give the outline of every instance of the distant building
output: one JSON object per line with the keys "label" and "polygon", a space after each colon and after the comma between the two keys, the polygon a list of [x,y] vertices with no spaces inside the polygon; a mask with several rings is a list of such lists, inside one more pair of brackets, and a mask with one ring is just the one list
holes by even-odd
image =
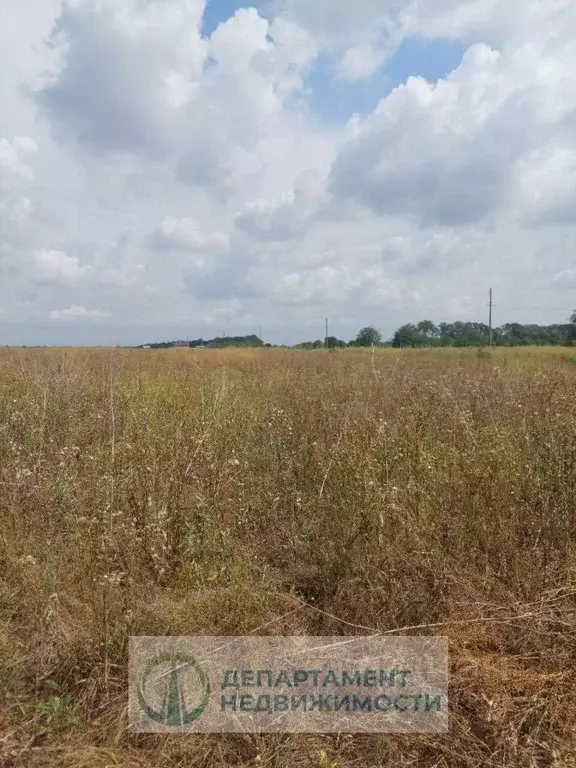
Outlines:
{"label": "distant building", "polygon": [[176,342],[172,345],[175,347],[184,348],[189,348],[190,346],[191,345],[187,342]]}

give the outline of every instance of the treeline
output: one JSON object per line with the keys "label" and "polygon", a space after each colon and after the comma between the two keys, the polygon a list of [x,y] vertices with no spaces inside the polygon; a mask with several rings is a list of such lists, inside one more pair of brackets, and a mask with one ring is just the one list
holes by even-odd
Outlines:
{"label": "treeline", "polygon": [[[384,341],[379,331],[372,326],[361,329],[355,339],[348,342],[332,337],[322,340],[304,342],[295,346],[301,349],[388,346],[399,348],[404,347],[482,347],[490,344],[490,327],[485,323],[459,321],[451,323],[441,323],[437,325],[429,320],[423,320],[416,324],[409,323],[398,328],[390,341]],[[576,311],[568,323],[543,326],[535,324],[508,323],[492,329],[492,342],[493,346],[552,345],[576,345]]]}
{"label": "treeline", "polygon": [[[408,347],[482,347],[490,344],[490,329],[486,323],[460,321],[436,324],[429,320],[423,320],[415,324],[410,323],[400,326],[389,341],[384,341],[380,332],[374,326],[368,326],[360,330],[354,339],[347,342],[333,336],[313,341],[307,341],[294,345],[299,349],[336,349],[350,347],[392,346],[397,348]],[[547,325],[508,323],[492,329],[492,345],[497,346],[521,346],[576,345],[576,310],[572,315],[569,323]],[[256,334],[247,336],[219,337],[210,340],[198,339],[191,341],[176,341],[147,344],[140,347],[158,349],[174,347],[207,348],[246,347],[259,348],[263,347],[270,348],[277,345],[265,344]]]}
{"label": "treeline", "polygon": [[355,339],[348,342],[344,341],[332,336],[328,336],[325,340],[316,340],[312,342],[303,342],[296,345],[296,348],[303,349],[313,349],[328,348],[333,349],[349,347],[369,347],[382,345],[382,336],[380,332],[371,325],[360,330]]}
{"label": "treeline", "polygon": [[[392,346],[399,347],[453,346],[457,347],[478,346],[487,346],[490,342],[490,330],[488,324],[473,322],[460,322],[435,324],[428,320],[423,320],[416,324],[405,324],[396,331],[392,340]],[[544,326],[533,324],[507,323],[492,330],[492,345],[497,346],[551,345],[571,345],[576,339],[576,324],[572,323],[556,324]]]}
{"label": "treeline", "polygon": [[210,340],[198,339],[190,341],[172,341],[144,344],[138,348],[163,349],[177,347],[202,348],[248,347],[255,347],[272,346],[270,345],[265,345],[261,339],[255,335],[250,335],[246,336],[224,337],[217,337]]}

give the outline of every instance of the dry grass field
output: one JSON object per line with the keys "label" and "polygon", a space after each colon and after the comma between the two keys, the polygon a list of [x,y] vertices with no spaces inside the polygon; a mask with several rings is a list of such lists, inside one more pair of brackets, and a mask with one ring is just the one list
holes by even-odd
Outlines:
{"label": "dry grass field", "polygon": [[[51,766],[78,768],[229,768],[233,766],[373,768],[400,766],[467,768],[576,766],[576,366],[568,350],[397,350],[341,352],[253,351],[5,350],[0,352],[0,768]],[[442,736],[135,736],[126,727],[128,635],[369,634],[446,634],[451,648],[451,729]]]}

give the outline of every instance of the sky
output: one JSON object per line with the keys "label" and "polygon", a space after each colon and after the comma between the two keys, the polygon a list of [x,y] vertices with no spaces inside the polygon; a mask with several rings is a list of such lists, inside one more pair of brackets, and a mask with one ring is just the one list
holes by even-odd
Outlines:
{"label": "sky", "polygon": [[565,323],[576,304],[576,4],[570,0],[264,0],[251,6],[232,0],[11,0],[0,3],[0,345],[140,344],[164,340],[262,333],[266,342],[290,344],[323,337],[326,317],[333,335],[348,340],[369,323],[389,338],[399,325],[424,319],[488,321],[488,289],[494,288],[494,322]]}

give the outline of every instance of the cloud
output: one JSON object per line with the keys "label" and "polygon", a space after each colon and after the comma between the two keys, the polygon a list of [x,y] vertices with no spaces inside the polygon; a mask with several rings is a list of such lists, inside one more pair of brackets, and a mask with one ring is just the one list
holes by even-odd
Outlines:
{"label": "cloud", "polygon": [[[218,25],[209,38],[201,35],[204,0],[68,0],[63,4],[26,0],[9,8],[10,44],[0,46],[4,126],[0,146],[0,294],[4,323],[21,323],[26,344],[44,323],[56,339],[133,338],[139,334],[200,335],[203,322],[225,323],[228,332],[255,317],[282,341],[316,336],[327,311],[341,317],[343,335],[371,322],[390,329],[420,316],[485,318],[488,287],[494,287],[498,306],[526,307],[519,320],[559,321],[570,312],[558,299],[569,280],[576,240],[576,131],[575,44],[576,5],[566,0],[437,0],[281,0],[260,11],[244,7]],[[458,68],[435,83],[413,76],[388,93],[398,62],[388,60],[403,41],[423,36],[436,40],[439,53],[444,39],[456,40],[467,51]],[[97,323],[45,324],[48,315],[67,317],[75,306],[101,313]],[[405,45],[399,55],[402,68],[426,75],[426,63],[406,60],[413,46]],[[41,45],[54,21],[51,48]]]}
{"label": "cloud", "polygon": [[385,58],[385,53],[370,43],[366,43],[349,48],[344,54],[339,64],[338,70],[341,77],[346,80],[358,80],[371,78],[378,70],[384,62]]}
{"label": "cloud", "polygon": [[322,182],[318,174],[310,172],[300,175],[296,180],[292,189],[271,200],[261,199],[248,201],[235,216],[234,223],[238,230],[257,239],[268,240],[289,240],[302,235],[306,230],[318,204],[321,191]]}
{"label": "cloud", "polygon": [[426,279],[433,275],[440,276],[447,273],[453,273],[470,265],[478,255],[478,247],[479,233],[477,229],[469,228],[464,230],[460,227],[445,227],[431,231],[423,230],[409,238],[393,238],[394,242],[388,243],[385,249],[385,261],[389,260],[391,254],[397,270],[402,276],[414,278],[419,277]]}
{"label": "cloud", "polygon": [[324,48],[346,47],[352,41],[364,38],[372,32],[375,26],[389,26],[404,3],[399,0],[359,0],[353,3],[348,0],[317,0],[313,3],[306,0],[276,0],[274,7],[275,12],[292,20],[315,36]]}
{"label": "cloud", "polygon": [[556,284],[563,285],[572,286],[576,284],[576,268],[568,268],[570,269],[563,270],[556,275],[555,276],[553,282]]}
{"label": "cloud", "polygon": [[235,220],[236,227],[249,235],[266,239],[289,239],[298,229],[297,194],[292,190],[281,195],[276,200],[249,200],[236,215]]}
{"label": "cloud", "polygon": [[184,267],[183,272],[183,295],[192,295],[198,300],[212,302],[225,300],[248,299],[261,298],[267,291],[257,282],[253,274],[253,270],[260,258],[254,254],[245,254],[241,251],[234,251],[217,258],[195,260]]}
{"label": "cloud", "polygon": [[547,29],[554,33],[558,28],[566,35],[574,22],[575,9],[570,0],[556,0],[552,3],[544,3],[539,0],[441,0],[431,3],[426,0],[358,0],[352,3],[347,0],[273,0],[274,9],[312,33],[319,42],[320,48],[336,57],[338,70],[342,76],[354,79],[371,76],[399,46],[403,40],[412,37],[459,40],[469,45],[481,42],[500,49],[512,44],[517,49],[519,42],[533,42]]}
{"label": "cloud", "polygon": [[146,265],[134,261],[132,250],[134,244],[126,237],[110,244],[98,253],[93,253],[89,246],[82,247],[75,245],[80,250],[86,253],[87,263],[83,266],[78,257],[69,255],[63,251],[55,249],[39,249],[33,253],[33,276],[36,281],[53,285],[61,284],[65,285],[74,283],[76,289],[88,291],[105,287],[119,289],[137,288],[142,291],[150,288],[143,280],[146,270]]}
{"label": "cloud", "polygon": [[51,81],[36,91],[35,99],[52,120],[60,134],[73,137],[98,149],[148,152],[161,155],[165,154],[183,93],[193,89],[206,58],[206,47],[199,33],[204,7],[204,0],[188,0],[144,3],[134,0],[117,3],[106,0],[75,0],[65,2],[52,32],[52,43],[61,52],[61,64]]}
{"label": "cloud", "polygon": [[355,270],[344,265],[334,266],[325,265],[314,269],[302,272],[294,272],[282,276],[275,287],[275,299],[280,302],[297,304],[315,302],[330,303],[360,300],[367,306],[374,306],[384,301],[400,301],[404,295],[404,281],[390,279],[382,267],[375,265]]}
{"label": "cloud", "polygon": [[[473,45],[466,53],[460,66],[446,78],[432,85],[420,77],[412,77],[379,103],[375,111],[363,120],[356,119],[349,128],[350,137],[342,146],[332,169],[331,188],[337,197],[354,199],[379,214],[409,215],[424,226],[469,224],[486,218],[508,203],[516,167],[544,141],[549,141],[551,129],[562,130],[562,122],[576,105],[576,92],[568,94],[565,87],[565,76],[557,71],[558,60],[547,50],[554,40],[553,31],[536,45],[542,51],[538,57],[534,45],[500,52],[484,44]],[[546,105],[556,103],[555,110],[549,111]]]}
{"label": "cloud", "polygon": [[78,320],[100,320],[108,316],[108,313],[102,312],[98,310],[91,310],[81,306],[74,305],[66,309],[60,310],[51,310],[48,315],[48,319],[55,321],[70,322]]}
{"label": "cloud", "polygon": [[28,179],[33,179],[33,172],[31,168],[23,162],[26,155],[37,153],[38,147],[34,140],[29,137],[23,136],[24,137],[16,136],[11,142],[4,138],[0,138],[0,169],[2,172],[2,179],[11,175]]}
{"label": "cloud", "polygon": [[[230,299],[202,317],[202,322],[207,325],[221,329],[223,324],[231,324],[234,326],[244,326],[256,322],[255,318],[249,313],[245,309],[242,303],[239,299]],[[233,335],[228,328],[222,330],[228,335]]]}
{"label": "cloud", "polygon": [[195,251],[200,250],[218,249],[227,248],[230,240],[226,234],[215,231],[203,232],[198,222],[192,217],[179,219],[175,217],[166,217],[152,236],[152,245],[155,250],[161,250],[186,249]]}
{"label": "cloud", "polygon": [[284,107],[303,86],[306,69],[317,54],[313,39],[293,23],[282,18],[269,22],[252,8],[242,9],[215,30],[209,39],[202,38],[200,30],[205,0],[168,0],[144,3],[131,0],[119,4],[110,0],[77,0],[65,3],[51,36],[62,60],[51,80],[35,91],[35,99],[52,122],[57,135],[74,139],[94,151],[123,152],[171,164],[186,184],[213,188],[223,199],[232,195],[244,164],[244,154],[275,131],[291,131],[292,118]]}
{"label": "cloud", "polygon": [[576,223],[576,144],[570,145],[553,142],[546,146],[538,148],[524,158],[518,165],[516,172],[514,194],[520,213],[531,226]]}
{"label": "cloud", "polygon": [[30,185],[34,178],[34,170],[28,163],[28,158],[37,153],[38,147],[35,141],[27,136],[17,136],[10,140],[0,137],[0,243],[10,235],[10,225],[20,226],[25,222],[33,209],[33,203],[26,194]]}
{"label": "cloud", "polygon": [[77,258],[69,256],[62,251],[51,249],[43,249],[35,252],[34,259],[37,277],[41,279],[48,279],[70,281],[79,277],[82,271]]}

